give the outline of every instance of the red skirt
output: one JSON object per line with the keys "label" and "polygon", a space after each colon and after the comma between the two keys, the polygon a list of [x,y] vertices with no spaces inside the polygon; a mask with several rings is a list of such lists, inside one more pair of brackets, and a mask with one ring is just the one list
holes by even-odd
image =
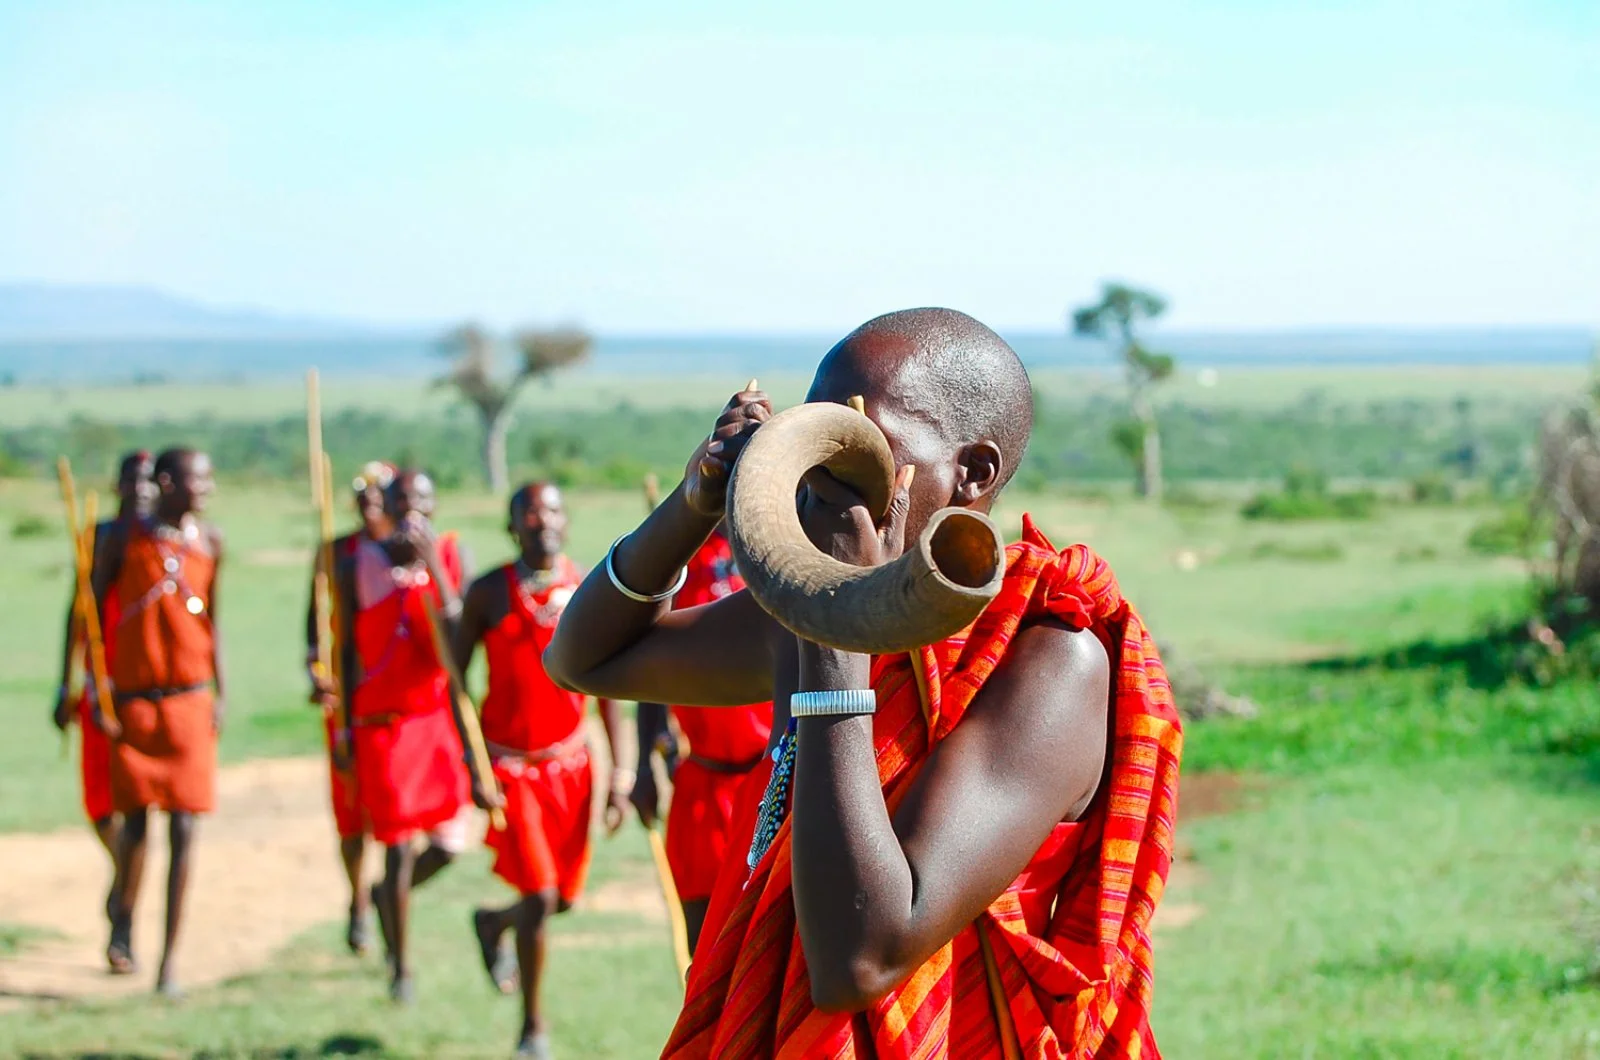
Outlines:
{"label": "red skirt", "polygon": [[[710,897],[720,868],[730,855],[737,797],[748,773],[717,773],[687,758],[681,762],[674,775],[672,797],[667,820],[665,846],[680,901],[704,900]],[[747,848],[731,852],[742,859],[748,854]]]}
{"label": "red skirt", "polygon": [[110,741],[94,721],[94,709],[86,689],[79,700],[77,710],[81,741],[80,754],[80,769],[84,812],[90,821],[101,821],[114,813],[110,776]]}
{"label": "red skirt", "polygon": [[358,787],[353,764],[349,771],[341,771],[335,763],[335,737],[338,717],[335,712],[324,711],[325,736],[330,768],[330,802],[337,833],[341,840],[358,837],[368,831],[358,796]]}
{"label": "red skirt", "polygon": [[217,735],[214,725],[212,691],[207,688],[168,696],[157,701],[135,698],[120,701],[115,708],[122,735],[110,747],[110,780],[114,809],[125,814],[152,807],[171,812],[210,813],[215,805]]}
{"label": "red skirt", "polygon": [[494,852],[493,872],[523,896],[556,889],[564,903],[573,903],[582,891],[589,865],[593,788],[593,775],[588,749],[581,746],[573,753],[534,764],[515,758],[494,760],[494,773],[506,801],[504,831],[489,830],[484,844]]}
{"label": "red skirt", "polygon": [[354,732],[356,801],[376,840],[385,845],[399,845],[418,832],[429,831],[454,818],[470,800],[470,782],[463,760],[463,749],[448,706],[433,710],[400,716],[381,723],[363,723],[358,717]]}

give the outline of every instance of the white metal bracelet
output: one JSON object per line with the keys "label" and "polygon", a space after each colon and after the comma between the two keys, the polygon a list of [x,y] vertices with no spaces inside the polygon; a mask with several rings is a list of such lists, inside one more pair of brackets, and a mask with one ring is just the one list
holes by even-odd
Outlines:
{"label": "white metal bracelet", "polygon": [[791,695],[789,702],[790,715],[794,717],[838,716],[855,716],[875,714],[877,707],[876,692],[870,689],[801,692]]}
{"label": "white metal bracelet", "polygon": [[663,602],[671,598],[681,590],[687,579],[687,566],[681,568],[677,577],[669,588],[659,594],[646,594],[637,592],[624,584],[614,569],[614,550],[629,536],[625,534],[616,540],[606,554],[604,566],[607,575],[614,588],[626,597],[637,602],[654,604]]}

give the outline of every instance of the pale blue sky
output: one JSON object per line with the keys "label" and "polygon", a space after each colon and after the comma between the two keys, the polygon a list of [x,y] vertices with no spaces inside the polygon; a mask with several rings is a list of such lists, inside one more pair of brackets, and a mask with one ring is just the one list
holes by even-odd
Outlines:
{"label": "pale blue sky", "polygon": [[209,300],[399,323],[481,315],[495,322],[572,319],[606,331],[838,331],[882,310],[917,304],[952,304],[1000,327],[1051,328],[1106,275],[1132,278],[1168,293],[1177,328],[1600,322],[1600,2],[1593,0],[1080,3],[606,2],[517,3],[0,1],[0,278],[148,283]]}

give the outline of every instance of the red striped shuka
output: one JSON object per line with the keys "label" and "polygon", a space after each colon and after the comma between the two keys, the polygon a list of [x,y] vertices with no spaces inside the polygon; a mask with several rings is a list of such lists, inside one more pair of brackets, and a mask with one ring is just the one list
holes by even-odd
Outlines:
{"label": "red striped shuka", "polygon": [[[972,923],[930,957],[907,980],[857,1014],[827,1014],[814,1008],[793,905],[789,820],[753,871],[732,857],[717,883],[680,1017],[662,1056],[671,1060],[800,1060],[931,1060],[936,1057],[1101,1060],[1160,1057],[1149,1023],[1153,981],[1149,926],[1172,860],[1182,730],[1167,678],[1151,637],[1102,558],[1080,544],[1059,553],[1026,516],[1021,541],[1007,548],[1007,569],[999,596],[967,632],[915,653],[874,658],[872,674],[880,705],[873,724],[876,759],[888,809],[896,810],[934,745],[951,733],[1024,625],[1047,616],[1096,634],[1108,650],[1114,668],[1106,780],[1080,820],[1058,824],[1017,879]],[[750,836],[755,816],[748,794],[739,819],[742,837]]]}

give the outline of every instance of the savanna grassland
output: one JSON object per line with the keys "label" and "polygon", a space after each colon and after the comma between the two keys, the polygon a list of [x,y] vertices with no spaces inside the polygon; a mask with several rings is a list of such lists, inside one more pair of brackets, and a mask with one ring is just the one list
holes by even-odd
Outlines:
{"label": "savanna grassland", "polygon": [[[1258,705],[1257,715],[1188,724],[1180,852],[1157,937],[1156,1026],[1165,1054],[1176,1058],[1600,1056],[1600,700],[1589,677],[1529,678],[1496,652],[1528,608],[1528,564],[1512,549],[1484,547],[1481,529],[1517,506],[1517,437],[1529,440],[1539,407],[1580,388],[1575,370],[1397,370],[1240,373],[1209,389],[1187,380],[1168,397],[1182,426],[1174,427],[1172,503],[1159,508],[1130,500],[1099,449],[1112,382],[1040,378],[1042,408],[1070,421],[1043,428],[1039,475],[1020,479],[998,514],[1008,531],[1029,510],[1058,544],[1084,539],[1105,554],[1164,645]],[[0,1007],[0,1054],[51,1057],[500,1056],[515,1022],[512,1003],[490,995],[463,927],[468,906],[497,894],[478,856],[415,901],[421,1002],[403,1013],[386,1004],[379,965],[346,957],[334,921],[304,932],[264,967],[192,994],[181,1007],[136,1000],[13,1000]],[[299,641],[312,522],[303,487],[261,465],[233,470],[219,457],[224,476],[213,514],[230,538],[224,608],[233,674],[224,760],[320,753],[320,726],[305,705]],[[68,574],[54,491],[46,479],[0,480],[0,534],[9,534],[0,612],[0,833],[78,829],[75,771],[60,759],[48,717]],[[638,489],[620,487],[643,466],[671,469],[731,387],[698,380],[634,383],[626,396],[636,416],[618,414],[618,383],[592,376],[531,394],[513,461],[529,472],[554,457],[534,447],[540,431],[579,431],[585,447],[568,457],[574,557],[589,564],[641,514]],[[677,990],[664,933],[621,911],[587,909],[563,919],[548,992],[555,1039],[565,1056],[633,1058],[654,1055],[673,1016]],[[109,448],[79,457],[85,472],[103,473],[126,436],[157,445],[202,417],[273,446],[297,413],[297,391],[287,386],[240,394],[123,392],[31,411],[42,449],[72,430]],[[353,409],[381,420],[459,426],[461,484],[441,498],[439,523],[461,532],[482,568],[507,556],[499,502],[472,486],[472,423],[412,388],[391,404],[346,392],[330,382],[330,424]],[[1286,504],[1275,517],[1246,518],[1240,510],[1305,463],[1321,467],[1312,498],[1372,491],[1360,505]],[[597,882],[648,872],[649,854],[637,826],[596,847]],[[0,963],[31,937],[0,910]],[[587,438],[602,430],[628,436],[631,447],[607,450]],[[763,380],[785,400],[799,396],[801,380]],[[367,457],[409,432],[367,434]],[[1478,447],[1469,466],[1453,458],[1465,440]],[[1237,475],[1197,473],[1241,459]],[[25,410],[0,399],[12,428]],[[151,424],[153,395],[167,423]]]}

